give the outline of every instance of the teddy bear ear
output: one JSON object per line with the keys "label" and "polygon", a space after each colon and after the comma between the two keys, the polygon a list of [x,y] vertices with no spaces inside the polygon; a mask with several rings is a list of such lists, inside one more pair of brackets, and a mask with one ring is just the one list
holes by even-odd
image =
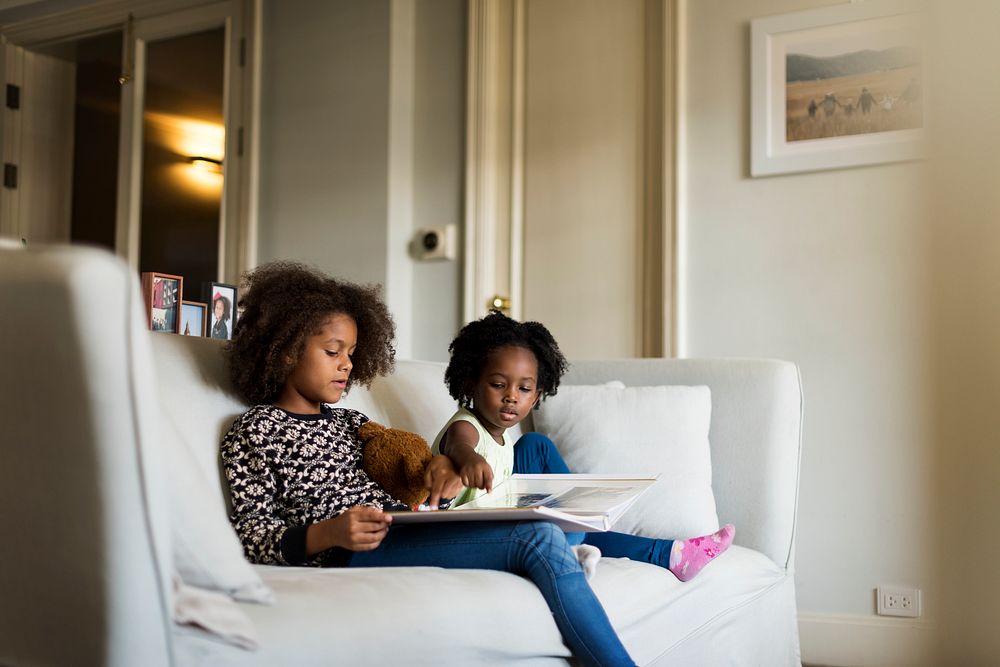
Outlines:
{"label": "teddy bear ear", "polygon": [[365,442],[375,437],[380,433],[386,430],[384,426],[374,421],[368,421],[359,428],[358,433],[362,441]]}

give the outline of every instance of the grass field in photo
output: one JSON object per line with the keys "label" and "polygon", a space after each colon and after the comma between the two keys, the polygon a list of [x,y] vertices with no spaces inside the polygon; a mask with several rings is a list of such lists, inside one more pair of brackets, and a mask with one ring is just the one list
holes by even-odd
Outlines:
{"label": "grass field in photo", "polygon": [[[786,85],[786,142],[918,128],[923,126],[922,105],[919,95],[914,101],[903,100],[903,95],[912,81],[921,81],[919,65],[884,71],[790,83]],[[864,114],[857,108],[859,99],[865,86],[875,98],[875,103],[869,114]],[[833,94],[841,104],[828,116],[820,103],[828,93]],[[808,113],[809,101],[814,99],[819,107],[812,118]],[[849,103],[852,109],[850,114],[846,108]]]}

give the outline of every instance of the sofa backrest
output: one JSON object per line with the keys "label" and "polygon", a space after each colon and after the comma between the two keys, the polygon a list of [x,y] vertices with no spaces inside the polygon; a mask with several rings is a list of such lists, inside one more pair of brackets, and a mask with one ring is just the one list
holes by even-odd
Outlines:
{"label": "sofa backrest", "polygon": [[738,544],[761,551],[782,568],[792,568],[799,479],[802,414],[803,402],[800,375],[796,365],[787,361],[752,359],[632,359],[608,361],[581,361],[572,363],[564,382],[575,385],[598,384],[618,379],[629,386],[670,385],[707,385],[711,390],[712,410],[709,436],[713,476],[712,486],[720,522],[736,524]]}
{"label": "sofa backrest", "polygon": [[[761,551],[783,568],[791,566],[797,500],[802,396],[797,366],[788,362],[767,360],[709,359],[638,359],[606,361],[581,361],[572,363],[565,384],[597,384],[617,379],[631,386],[676,384],[709,386],[712,393],[712,416],[709,436],[712,450],[713,488],[720,520],[737,524],[737,543]],[[199,461],[212,479],[221,479],[218,464],[218,443],[233,419],[247,407],[233,394],[226,372],[222,341],[151,333],[161,391],[169,397],[164,406],[198,455]],[[354,387],[341,404],[358,410],[379,422],[421,434],[430,444],[455,407],[443,382],[445,363],[399,360],[392,376],[377,379],[369,389]]]}

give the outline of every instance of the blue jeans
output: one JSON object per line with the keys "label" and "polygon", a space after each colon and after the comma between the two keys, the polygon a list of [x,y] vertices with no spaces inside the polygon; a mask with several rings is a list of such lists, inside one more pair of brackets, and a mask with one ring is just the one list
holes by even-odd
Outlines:
{"label": "blue jeans", "polygon": [[530,578],[540,590],[552,613],[564,640],[576,658],[584,665],[605,666],[631,666],[635,664],[618,638],[603,608],[590,587],[561,529],[548,522],[524,522],[403,525],[391,527],[379,548],[372,551],[351,553],[347,567],[432,566],[460,569],[486,569],[510,572]]}
{"label": "blue jeans", "polygon": [[[595,546],[601,551],[603,556],[614,557],[623,557],[668,568],[673,540],[656,539],[613,532],[593,532],[589,533],[567,533],[567,540],[572,545],[584,543]],[[570,472],[554,444],[549,438],[539,433],[532,432],[522,435],[514,445],[514,472],[525,474],[565,474]]]}

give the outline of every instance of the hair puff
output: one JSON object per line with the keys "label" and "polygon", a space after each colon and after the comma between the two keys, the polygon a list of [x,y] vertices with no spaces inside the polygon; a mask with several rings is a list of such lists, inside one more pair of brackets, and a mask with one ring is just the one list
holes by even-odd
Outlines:
{"label": "hair puff", "polygon": [[445,381],[450,395],[464,408],[471,405],[475,385],[490,354],[498,348],[510,346],[528,349],[534,354],[538,364],[537,385],[542,399],[557,394],[560,379],[569,366],[553,336],[545,326],[537,322],[519,322],[497,311],[492,311],[487,316],[464,325],[449,347],[451,357],[445,373]]}
{"label": "hair puff", "polygon": [[332,278],[312,267],[297,262],[277,261],[265,264],[244,274],[238,304],[241,310],[227,349],[230,375],[235,388],[250,405],[272,403],[277,399],[286,380],[305,349],[306,338],[319,330],[327,318],[334,314],[347,314],[355,320],[358,331],[357,347],[351,358],[353,367],[348,383],[348,390],[354,382],[366,387],[377,377],[391,372],[394,365],[394,323],[377,286],[364,286]]}

